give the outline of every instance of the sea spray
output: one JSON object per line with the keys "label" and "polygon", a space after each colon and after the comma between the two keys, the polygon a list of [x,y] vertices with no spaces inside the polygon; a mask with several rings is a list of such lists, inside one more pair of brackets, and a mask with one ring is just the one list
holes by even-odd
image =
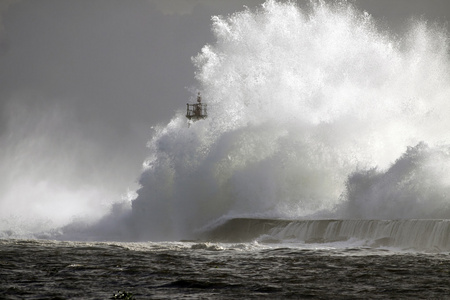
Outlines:
{"label": "sea spray", "polygon": [[450,219],[450,148],[441,146],[430,147],[423,142],[414,147],[408,147],[407,151],[386,171],[381,171],[373,169],[358,171],[349,176],[346,186],[346,191],[343,195],[344,201],[339,209],[339,215],[345,218],[372,219],[436,218]]}
{"label": "sea spray", "polygon": [[[94,141],[85,138],[80,127],[73,114],[69,113],[67,108],[62,105],[50,105],[41,107],[36,104],[26,104],[24,99],[31,97],[27,91],[13,96],[11,101],[2,108],[7,116],[5,125],[9,133],[2,136],[0,143],[0,238],[27,238],[45,235],[49,236],[60,228],[73,222],[92,224],[108,212],[112,202],[117,202],[122,190],[112,184],[104,186],[105,179],[96,168],[102,168],[99,158],[95,169],[91,163],[99,152]],[[33,95],[31,99],[36,99],[36,103],[42,103],[39,95]]]}
{"label": "sea spray", "polygon": [[[439,145],[444,152],[449,138],[450,118],[445,117],[450,108],[450,64],[447,32],[420,21],[414,23],[407,34],[401,37],[394,37],[377,29],[376,24],[368,13],[358,11],[346,2],[311,2],[307,9],[300,9],[296,4],[267,1],[259,9],[242,11],[226,17],[213,17],[213,31],[216,37],[215,43],[205,46],[193,60],[197,69],[196,76],[204,100],[208,105],[208,118],[188,126],[182,113],[178,113],[166,126],[161,126],[149,143],[150,155],[140,181],[141,187],[132,205],[132,226],[136,239],[172,239],[189,237],[196,229],[225,216],[254,216],[276,218],[301,218],[325,216],[339,218],[399,218],[422,217],[421,210],[425,205],[407,196],[413,193],[411,189],[396,188],[397,182],[388,179],[365,184],[374,177],[370,169],[387,170],[406,149],[425,141],[431,149]],[[423,182],[423,176],[410,177],[409,187],[421,191],[431,186],[443,190],[438,200],[431,201],[424,217],[443,217],[441,206],[448,208],[447,182],[436,184],[432,182],[436,177],[429,177],[430,186]],[[431,159],[443,160],[447,163],[448,155],[433,155]],[[409,168],[422,168],[423,160],[419,160]],[[360,183],[372,186],[369,190],[357,188]],[[432,169],[428,168],[423,175],[428,176]],[[407,164],[413,162],[399,158]]]}

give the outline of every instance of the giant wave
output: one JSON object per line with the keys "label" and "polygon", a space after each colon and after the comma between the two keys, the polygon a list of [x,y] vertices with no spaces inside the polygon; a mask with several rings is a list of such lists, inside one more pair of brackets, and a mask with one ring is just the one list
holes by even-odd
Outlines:
{"label": "giant wave", "polygon": [[[222,218],[317,219],[450,219],[450,146],[450,119],[445,115],[450,109],[450,65],[447,33],[437,26],[421,21],[412,22],[410,29],[404,36],[394,36],[377,28],[377,24],[368,13],[358,11],[346,2],[327,3],[312,1],[308,7],[302,9],[290,2],[268,1],[258,9],[242,11],[226,17],[213,17],[213,28],[217,42],[205,46],[193,60],[197,68],[196,78],[209,108],[209,118],[188,126],[182,112],[176,115],[167,126],[159,127],[149,144],[150,154],[140,181],[141,188],[132,204],[132,231],[136,239],[174,239],[194,237],[197,230]],[[413,221],[405,221],[404,226],[413,226]]]}

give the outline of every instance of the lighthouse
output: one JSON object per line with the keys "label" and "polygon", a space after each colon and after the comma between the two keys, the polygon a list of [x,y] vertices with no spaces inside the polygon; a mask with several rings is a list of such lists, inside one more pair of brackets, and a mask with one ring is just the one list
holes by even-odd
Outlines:
{"label": "lighthouse", "polygon": [[197,103],[191,104],[187,103],[187,111],[186,116],[189,120],[193,120],[196,121],[200,119],[205,119],[207,116],[207,104],[202,103],[202,99],[200,93],[201,92],[198,92],[197,99]]}

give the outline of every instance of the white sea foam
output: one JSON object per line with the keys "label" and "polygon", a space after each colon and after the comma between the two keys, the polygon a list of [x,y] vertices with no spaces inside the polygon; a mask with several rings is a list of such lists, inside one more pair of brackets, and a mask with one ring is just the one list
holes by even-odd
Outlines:
{"label": "white sea foam", "polygon": [[444,30],[418,20],[404,36],[395,37],[379,30],[369,14],[357,10],[344,1],[333,4],[313,1],[306,11],[293,4],[268,1],[257,10],[246,10],[229,16],[213,18],[214,43],[205,46],[193,60],[197,68],[198,86],[208,107],[209,118],[188,125],[181,111],[165,126],[161,126],[148,144],[150,155],[140,181],[142,187],[132,205],[132,229],[137,239],[170,239],[188,236],[197,229],[224,216],[255,216],[291,218],[319,218],[324,216],[339,218],[449,218],[449,166],[450,119],[446,116],[450,108],[450,72],[448,36]]}

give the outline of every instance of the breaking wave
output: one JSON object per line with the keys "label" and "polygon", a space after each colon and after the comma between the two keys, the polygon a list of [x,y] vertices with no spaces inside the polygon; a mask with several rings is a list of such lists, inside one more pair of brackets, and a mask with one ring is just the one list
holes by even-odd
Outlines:
{"label": "breaking wave", "polygon": [[345,1],[329,5],[319,0],[302,9],[295,4],[267,1],[259,9],[242,11],[226,17],[213,17],[214,44],[206,45],[193,60],[197,70],[198,87],[208,105],[209,118],[188,125],[183,112],[179,112],[167,125],[158,127],[153,138],[148,144],[150,154],[140,181],[141,187],[132,205],[130,228],[137,239],[173,239],[189,237],[196,230],[221,218],[252,217],[295,219],[375,219],[450,218],[449,167],[450,118],[446,116],[450,108],[450,79],[449,46],[447,33],[437,26],[421,21],[415,22],[404,36],[397,37],[377,29],[377,24],[368,13],[358,11]]}

